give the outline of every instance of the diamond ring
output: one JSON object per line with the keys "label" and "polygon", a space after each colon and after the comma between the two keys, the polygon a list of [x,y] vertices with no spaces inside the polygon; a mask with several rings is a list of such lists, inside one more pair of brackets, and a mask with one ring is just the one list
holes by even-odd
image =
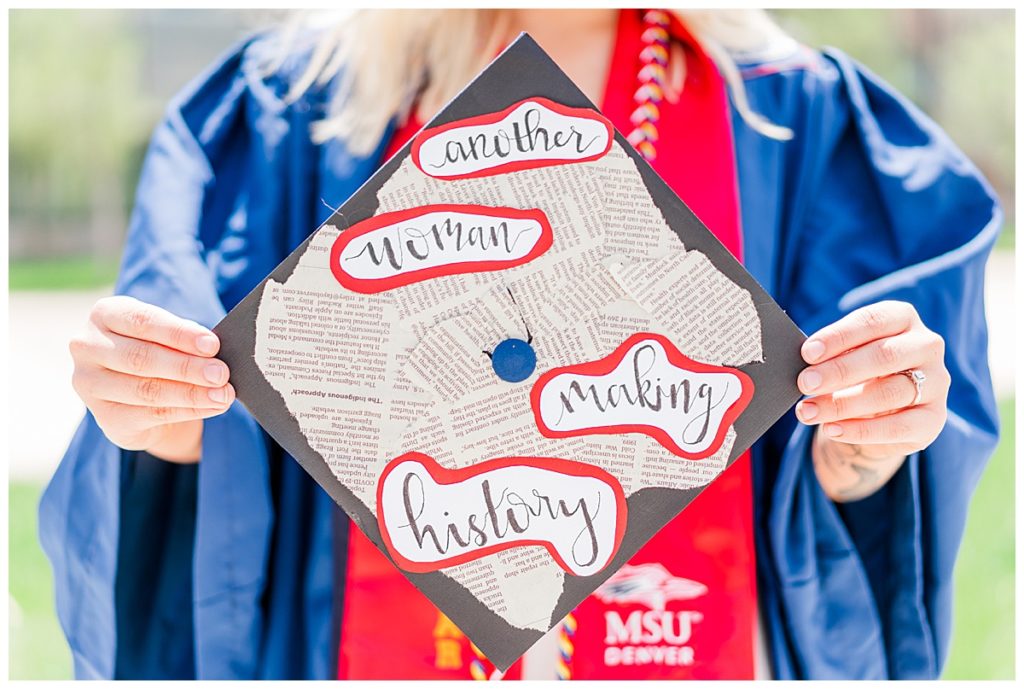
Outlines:
{"label": "diamond ring", "polygon": [[917,369],[910,369],[900,372],[901,375],[905,375],[915,386],[916,393],[914,400],[909,406],[916,406],[921,402],[923,391],[923,385],[927,378],[923,372]]}

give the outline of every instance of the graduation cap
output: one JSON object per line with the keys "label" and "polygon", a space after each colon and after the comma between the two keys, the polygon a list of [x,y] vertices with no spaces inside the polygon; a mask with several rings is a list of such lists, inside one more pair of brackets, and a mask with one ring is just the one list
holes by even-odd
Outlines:
{"label": "graduation cap", "polygon": [[236,307],[216,328],[237,395],[267,432],[327,491],[364,533],[502,671],[614,573],[796,402],[802,332],[537,44],[524,33],[503,52]]}

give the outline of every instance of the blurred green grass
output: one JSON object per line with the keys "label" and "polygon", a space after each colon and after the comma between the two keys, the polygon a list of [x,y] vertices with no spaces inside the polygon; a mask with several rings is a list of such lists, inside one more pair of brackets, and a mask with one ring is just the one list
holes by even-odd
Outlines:
{"label": "blurred green grass", "polygon": [[[1003,433],[1002,440],[982,478],[972,503],[964,541],[956,570],[954,628],[951,652],[943,678],[965,680],[1010,679],[1014,678],[1014,447],[1014,400],[1007,400],[1000,405]],[[41,487],[33,484],[15,483],[10,486],[10,679],[58,679],[71,677],[70,654],[55,618],[50,568],[40,548],[36,533],[36,513]]]}
{"label": "blurred green grass", "polygon": [[9,287],[10,291],[74,289],[90,289],[112,285],[117,277],[119,262],[117,258],[101,259],[86,257],[68,257],[31,260],[30,259],[12,260],[9,265]]}
{"label": "blurred green grass", "polygon": [[997,238],[995,245],[995,250],[1000,251],[1004,250],[1012,252],[1015,248],[1015,225],[1011,222],[1005,224]]}
{"label": "blurred green grass", "polygon": [[955,570],[955,590],[952,646],[943,679],[977,680],[1014,679],[1015,543],[1015,402],[1009,399],[1000,405],[1001,442],[984,473],[972,501],[964,539]]}
{"label": "blurred green grass", "polygon": [[40,547],[37,536],[37,507],[42,487],[34,484],[12,483],[9,489],[9,679],[67,679],[72,675],[70,653],[54,612],[52,575],[50,567]]}

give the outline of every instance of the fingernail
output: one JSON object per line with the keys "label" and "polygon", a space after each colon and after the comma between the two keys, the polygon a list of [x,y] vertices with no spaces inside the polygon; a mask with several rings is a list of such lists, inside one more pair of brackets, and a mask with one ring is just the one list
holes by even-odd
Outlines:
{"label": "fingernail", "polygon": [[800,375],[803,390],[808,392],[817,389],[822,384],[822,377],[820,373],[814,370],[806,370]]}
{"label": "fingernail", "polygon": [[818,408],[816,404],[811,402],[801,402],[797,410],[800,417],[805,421],[813,420],[818,414]]}
{"label": "fingernail", "polygon": [[219,384],[223,381],[226,373],[225,367],[220,364],[209,364],[204,369],[204,376],[210,383]]}
{"label": "fingernail", "polygon": [[211,400],[217,403],[222,404],[227,401],[227,394],[225,388],[221,387],[222,388],[213,388],[208,391],[208,395]]}
{"label": "fingernail", "polygon": [[198,337],[196,343],[198,350],[202,353],[213,355],[217,350],[219,345],[219,339],[214,335],[210,334],[206,334]]}
{"label": "fingernail", "polygon": [[815,339],[810,339],[805,342],[802,347],[802,353],[805,360],[809,363],[814,363],[819,360],[821,356],[825,353],[825,346],[822,341]]}
{"label": "fingernail", "polygon": [[823,427],[824,433],[830,437],[838,437],[843,434],[843,430],[841,426],[836,424],[827,424]]}

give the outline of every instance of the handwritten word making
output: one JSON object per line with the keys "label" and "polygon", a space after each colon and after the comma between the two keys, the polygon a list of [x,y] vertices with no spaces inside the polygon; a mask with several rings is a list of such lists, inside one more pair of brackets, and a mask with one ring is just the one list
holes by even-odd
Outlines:
{"label": "handwritten word making", "polygon": [[745,408],[753,395],[753,382],[740,370],[698,363],[686,357],[663,335],[639,333],[629,338],[610,355],[600,360],[549,370],[538,379],[531,392],[531,402],[539,429],[547,438],[594,434],[643,433],[652,437],[674,454],[690,459],[702,459],[715,453],[722,444],[728,428]]}

